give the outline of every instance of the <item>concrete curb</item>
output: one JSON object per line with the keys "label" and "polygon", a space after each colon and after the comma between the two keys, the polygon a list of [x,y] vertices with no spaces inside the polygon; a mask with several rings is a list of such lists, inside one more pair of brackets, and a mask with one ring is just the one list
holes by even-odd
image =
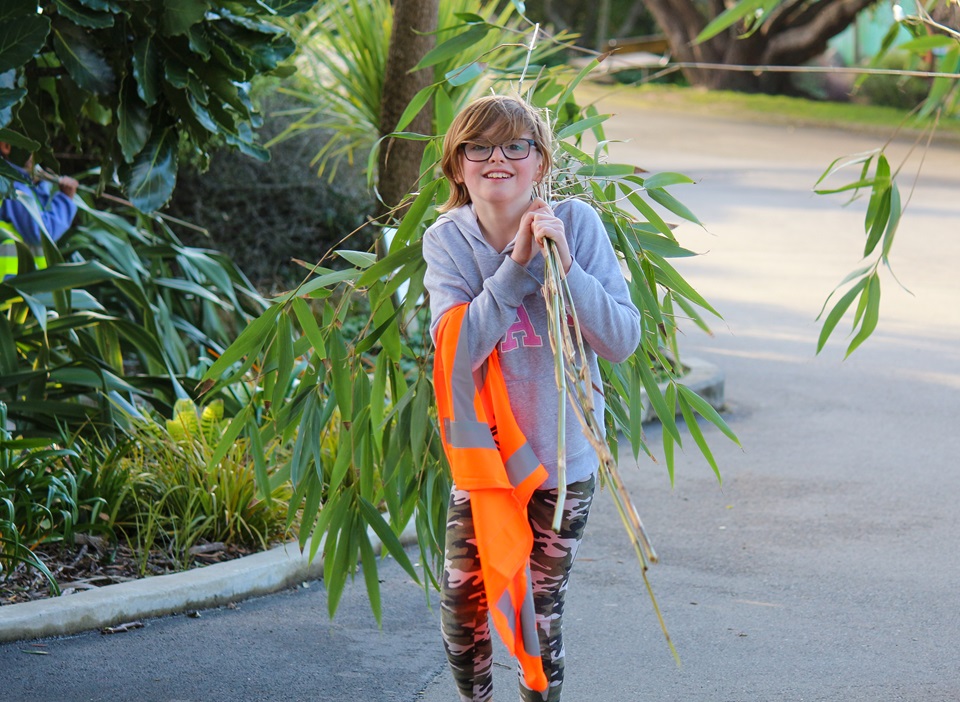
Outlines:
{"label": "concrete curb", "polygon": [[[0,607],[0,643],[70,635],[143,619],[215,607],[282,590],[300,583],[321,578],[323,571],[323,558],[319,554],[311,564],[306,554],[302,554],[294,542],[238,559],[169,575],[155,576],[58,597]],[[417,542],[415,525],[411,524],[400,536],[400,542],[406,546]],[[378,550],[381,544],[371,532],[371,539]]]}
{"label": "concrete curb", "polygon": [[[691,357],[683,357],[682,362],[690,371],[680,379],[681,383],[695,392],[715,409],[721,410],[725,401],[725,373],[717,366],[702,359]],[[646,423],[658,419],[653,407],[648,401],[646,391],[642,389],[641,393],[643,410],[642,422]],[[661,391],[665,388],[667,384],[661,384]],[[677,414],[681,413],[678,407]]]}

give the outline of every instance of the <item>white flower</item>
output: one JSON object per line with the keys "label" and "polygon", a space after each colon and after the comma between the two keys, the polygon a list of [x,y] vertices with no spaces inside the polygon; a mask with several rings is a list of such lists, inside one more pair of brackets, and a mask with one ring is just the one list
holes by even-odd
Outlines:
{"label": "white flower", "polygon": [[898,23],[904,22],[905,17],[905,13],[902,7],[898,4],[893,6],[893,14],[894,20]]}

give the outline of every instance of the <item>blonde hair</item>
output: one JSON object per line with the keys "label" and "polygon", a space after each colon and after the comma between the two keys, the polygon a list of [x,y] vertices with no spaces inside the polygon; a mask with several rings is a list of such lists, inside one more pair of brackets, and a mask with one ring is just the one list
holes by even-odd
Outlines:
{"label": "blonde hair", "polygon": [[541,174],[549,173],[552,166],[552,140],[549,127],[535,108],[519,98],[495,95],[478,98],[465,107],[455,118],[444,138],[441,168],[451,187],[450,197],[438,210],[445,212],[471,202],[469,193],[463,182],[459,147],[468,142],[488,142],[497,144],[519,138],[527,131],[531,134],[541,158]]}

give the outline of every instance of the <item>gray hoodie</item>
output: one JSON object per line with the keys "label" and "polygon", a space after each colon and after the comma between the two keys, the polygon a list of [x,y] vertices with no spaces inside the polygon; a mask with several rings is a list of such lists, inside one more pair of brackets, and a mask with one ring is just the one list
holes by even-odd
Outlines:
{"label": "gray hoodie", "polygon": [[[479,368],[493,350],[498,347],[511,405],[521,430],[549,475],[542,488],[557,487],[558,391],[556,387],[553,354],[549,343],[546,306],[541,292],[545,261],[540,253],[525,268],[510,258],[513,242],[499,253],[483,238],[473,207],[467,204],[442,215],[423,235],[423,255],[428,267],[424,278],[432,314],[431,332],[435,341],[438,322],[447,309],[468,302],[467,318],[471,332],[470,351],[474,369]],[[573,261],[567,277],[586,347],[587,361],[595,386],[600,387],[598,355],[612,362],[622,362],[634,352],[640,340],[640,315],[631,298],[617,258],[598,214],[586,203],[573,199],[554,204],[554,212],[563,222]],[[598,457],[586,439],[569,402],[566,414],[567,484],[587,480],[598,468]],[[594,400],[599,425],[603,427],[604,399],[595,387]]]}

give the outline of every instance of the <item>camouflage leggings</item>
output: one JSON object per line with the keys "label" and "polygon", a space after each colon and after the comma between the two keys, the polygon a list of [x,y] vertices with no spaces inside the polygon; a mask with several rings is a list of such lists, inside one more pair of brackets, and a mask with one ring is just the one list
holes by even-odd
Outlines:
{"label": "camouflage leggings", "polygon": [[[444,570],[441,586],[441,628],[447,655],[462,702],[486,702],[491,699],[493,654],[487,604],[474,536],[469,493],[455,488],[452,492],[448,510]],[[534,544],[530,559],[537,625],[545,673],[549,682],[548,691],[542,694],[528,689],[520,678],[520,695],[522,702],[557,702],[560,698],[564,667],[564,652],[561,627],[565,595],[570,571],[582,537],[595,487],[595,477],[569,485],[560,532],[556,534],[551,527],[558,493],[556,489],[535,491],[528,507],[528,516],[533,530]]]}

